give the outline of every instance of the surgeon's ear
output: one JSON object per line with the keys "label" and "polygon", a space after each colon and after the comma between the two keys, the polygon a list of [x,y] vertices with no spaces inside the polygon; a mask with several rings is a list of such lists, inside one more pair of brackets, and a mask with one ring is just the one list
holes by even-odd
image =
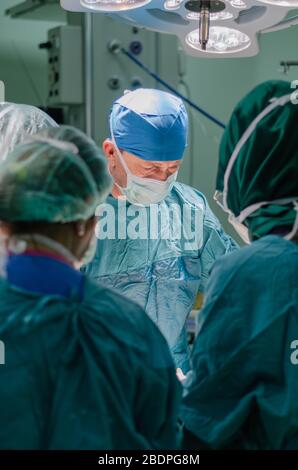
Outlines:
{"label": "surgeon's ear", "polygon": [[10,235],[12,231],[12,224],[11,224],[4,222],[0,221],[0,240],[2,237],[6,238],[4,237],[10,236]]}
{"label": "surgeon's ear", "polygon": [[115,152],[115,148],[113,143],[108,139],[107,139],[103,142],[102,146],[102,150],[108,161],[109,165],[110,168],[114,168],[116,165]]}
{"label": "surgeon's ear", "polygon": [[96,227],[97,220],[95,216],[92,216],[92,217],[86,220],[76,221],[73,225],[75,231],[77,236],[80,238],[84,237],[86,233],[89,233],[95,230],[95,225]]}

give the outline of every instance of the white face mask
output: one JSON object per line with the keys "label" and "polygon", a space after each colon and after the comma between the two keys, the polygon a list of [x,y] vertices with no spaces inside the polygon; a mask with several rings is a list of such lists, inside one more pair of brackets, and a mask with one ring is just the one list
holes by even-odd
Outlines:
{"label": "white face mask", "polygon": [[231,224],[235,230],[244,242],[244,243],[249,244],[250,244],[250,240],[248,227],[247,227],[242,223],[237,220],[232,214],[230,214],[228,220]]}
{"label": "white face mask", "polygon": [[127,175],[127,184],[126,188],[123,188],[115,182],[116,185],[131,204],[146,206],[152,204],[158,203],[164,200],[168,195],[170,193],[177,178],[178,170],[164,181],[160,181],[155,179],[136,176],[130,171],[118,147],[112,133],[112,140],[118,156]]}
{"label": "white face mask", "polygon": [[225,212],[229,214],[228,220],[242,239],[246,244],[250,244],[249,230],[243,223],[246,218],[250,216],[259,209],[264,206],[273,204],[280,205],[287,205],[292,203],[297,212],[293,227],[290,233],[283,238],[290,240],[297,234],[298,226],[298,204],[297,199],[292,198],[288,198],[276,200],[259,202],[247,207],[236,217],[228,207],[227,202],[228,188],[228,184],[232,169],[236,160],[239,155],[242,148],[253,133],[260,121],[270,113],[278,106],[283,106],[291,100],[291,95],[286,95],[271,102],[269,106],[266,108],[257,116],[244,133],[236,146],[227,166],[224,177],[224,188],[222,193],[217,191],[215,192],[214,199]]}
{"label": "white face mask", "polygon": [[81,267],[86,265],[90,263],[93,259],[96,253],[97,245],[97,238],[95,234],[94,234],[91,239],[89,245],[82,258],[80,261],[76,261],[75,264],[76,269],[80,269]]}

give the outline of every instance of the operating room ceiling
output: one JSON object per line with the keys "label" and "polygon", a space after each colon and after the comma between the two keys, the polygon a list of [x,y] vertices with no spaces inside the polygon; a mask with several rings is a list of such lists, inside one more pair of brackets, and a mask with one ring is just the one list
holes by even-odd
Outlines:
{"label": "operating room ceiling", "polygon": [[[133,25],[146,28],[157,32],[177,35],[186,53],[193,56],[210,58],[221,57],[250,57],[259,53],[259,39],[260,33],[289,26],[294,23],[289,20],[285,21],[291,11],[298,8],[298,0],[211,0],[207,1],[197,0],[60,0],[61,6],[68,11],[103,13]],[[208,30],[207,34],[208,40],[206,44],[202,44],[202,32],[206,26],[202,21],[203,17],[202,10],[205,3],[209,4]]]}

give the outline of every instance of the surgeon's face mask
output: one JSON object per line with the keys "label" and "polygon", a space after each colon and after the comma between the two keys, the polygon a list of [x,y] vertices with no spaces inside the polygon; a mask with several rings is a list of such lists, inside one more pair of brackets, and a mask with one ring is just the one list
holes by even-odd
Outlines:
{"label": "surgeon's face mask", "polygon": [[76,269],[80,269],[81,267],[86,265],[90,263],[93,259],[96,253],[97,245],[97,238],[95,234],[96,233],[94,233],[89,243],[88,247],[83,256],[80,260],[75,262],[75,265]]}
{"label": "surgeon's face mask", "polygon": [[140,205],[145,206],[163,201],[168,195],[170,193],[177,178],[178,170],[164,181],[160,181],[155,179],[139,177],[133,174],[128,167],[123,156],[117,146],[112,131],[112,139],[116,152],[127,175],[127,184],[126,188],[123,188],[115,182],[116,185],[131,204]]}
{"label": "surgeon's face mask", "polygon": [[260,121],[278,106],[282,106],[289,102],[291,98],[291,95],[287,95],[271,101],[270,105],[259,114],[244,133],[237,145],[228,163],[224,177],[224,187],[223,192],[215,191],[214,199],[225,212],[229,214],[228,220],[245,243],[251,244],[248,227],[242,222],[263,206],[272,204],[283,205],[293,204],[296,211],[296,216],[293,227],[289,234],[283,238],[290,240],[294,238],[298,230],[298,204],[297,199],[292,198],[288,198],[276,200],[259,202],[247,207],[236,217],[229,208],[227,202],[227,198],[229,187],[229,180],[233,166],[242,148],[253,133]]}
{"label": "surgeon's face mask", "polygon": [[228,221],[233,227],[236,232],[246,244],[250,244],[250,240],[249,231],[248,227],[242,222],[243,213],[242,213],[237,217],[233,214],[225,204],[224,201],[223,193],[218,191],[216,191],[214,197],[214,199],[224,212],[228,213]]}
{"label": "surgeon's face mask", "polygon": [[236,232],[246,244],[250,244],[250,240],[248,227],[247,227],[242,223],[240,222],[231,214],[228,219],[229,223],[231,223],[231,224]]}

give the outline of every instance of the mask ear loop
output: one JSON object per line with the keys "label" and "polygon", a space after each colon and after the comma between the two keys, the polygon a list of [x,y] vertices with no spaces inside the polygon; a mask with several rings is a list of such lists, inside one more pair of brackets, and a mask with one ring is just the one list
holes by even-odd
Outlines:
{"label": "mask ear loop", "polygon": [[294,208],[296,212],[296,216],[292,231],[286,236],[284,238],[288,240],[292,240],[298,232],[298,201],[294,201],[293,204],[294,204]]}
{"label": "mask ear loop", "polygon": [[[110,126],[111,140],[115,148],[116,152],[117,155],[121,162],[122,166],[124,169],[126,173],[127,179],[127,183],[128,185],[128,177],[131,176],[131,173],[119,149],[115,139],[111,122],[110,121]],[[121,187],[114,179],[115,186],[116,185],[122,193],[123,195],[123,190],[127,189],[127,185],[126,186],[125,188]]]}
{"label": "mask ear loop", "polygon": [[271,103],[255,118],[244,133],[237,144],[233,152],[226,169],[224,177],[223,202],[223,207],[226,212],[231,213],[230,209],[229,209],[227,204],[228,186],[228,182],[234,165],[236,160],[239,155],[242,148],[246,143],[252,134],[255,130],[260,121],[261,121],[277,107],[279,106],[283,106],[291,101],[291,94],[285,95],[273,101],[271,98]]}
{"label": "mask ear loop", "polygon": [[13,236],[9,239],[8,246],[9,251],[15,254],[21,254],[25,252],[30,241],[41,244],[50,249],[52,249],[73,263],[77,261],[76,257],[66,247],[60,243],[46,236],[36,233],[29,234],[31,235],[25,234],[20,234]]}
{"label": "mask ear loop", "polygon": [[275,204],[278,205],[286,205],[292,203],[293,203],[293,198],[285,198],[283,199],[279,199],[257,203],[254,204],[249,206],[242,211],[240,215],[236,218],[238,221],[242,223],[246,218],[254,212],[263,207],[267,205]]}
{"label": "mask ear loop", "polygon": [[[110,123],[110,127],[111,139],[114,146],[116,150],[117,155],[120,160],[123,167],[126,173],[127,177],[132,176],[133,176],[132,172],[131,171],[128,167],[122,154],[116,142],[113,131],[111,121]],[[117,186],[121,189],[125,189],[127,188],[122,188],[116,183]]]}

